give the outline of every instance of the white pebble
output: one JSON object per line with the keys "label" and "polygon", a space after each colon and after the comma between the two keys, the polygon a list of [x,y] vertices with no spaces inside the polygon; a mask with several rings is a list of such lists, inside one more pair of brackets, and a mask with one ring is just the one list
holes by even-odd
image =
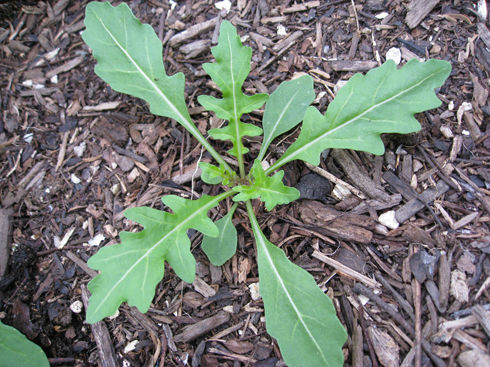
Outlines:
{"label": "white pebble", "polygon": [[251,294],[251,298],[255,301],[259,300],[261,297],[259,289],[259,283],[257,282],[249,285],[250,292]]}
{"label": "white pebble", "polygon": [[393,47],[389,49],[386,54],[386,59],[389,60],[393,60],[397,66],[401,61],[401,51],[399,48]]}
{"label": "white pebble", "polygon": [[73,302],[70,306],[71,311],[78,314],[79,313],[82,311],[83,307],[83,303],[79,300]]}
{"label": "white pebble", "polygon": [[381,214],[378,218],[378,221],[382,224],[391,229],[395,229],[399,227],[399,224],[395,217],[395,210],[391,210]]}

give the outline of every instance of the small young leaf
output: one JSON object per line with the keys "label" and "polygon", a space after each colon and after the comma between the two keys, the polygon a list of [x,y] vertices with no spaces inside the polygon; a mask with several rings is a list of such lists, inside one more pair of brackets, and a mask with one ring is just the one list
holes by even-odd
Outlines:
{"label": "small young leaf", "polygon": [[262,160],[270,144],[275,138],[293,128],[302,121],[307,108],[313,101],[315,97],[313,86],[313,80],[309,75],[305,75],[290,81],[282,82],[279,86],[270,96],[266,104],[263,117],[263,123],[264,137],[260,151],[257,160]]}
{"label": "small young leaf", "polygon": [[267,330],[270,335],[276,338],[285,362],[290,367],[309,366],[307,367],[343,366],[342,346],[347,338],[346,332],[336,316],[336,311],[329,297],[322,292],[311,275],[306,271],[289,261],[282,250],[270,243],[262,232],[253,211],[251,203],[247,201],[247,209],[251,222],[257,248],[257,256],[259,275],[259,288],[264,304]]}
{"label": "small young leaf", "polygon": [[283,184],[282,179],[284,175],[284,171],[280,171],[270,177],[266,175],[264,170],[261,165],[260,161],[255,160],[250,172],[252,179],[252,183],[247,186],[245,185],[235,186],[232,190],[240,193],[233,198],[234,201],[245,201],[251,199],[260,198],[265,204],[266,209],[269,211],[279,204],[287,204],[299,198],[299,192],[296,188],[289,187]]}
{"label": "small young leaf", "polygon": [[16,329],[0,322],[0,366],[7,367],[15,366],[18,367],[49,367],[50,365],[48,360],[43,350],[37,345],[32,342],[25,336]]}
{"label": "small young leaf", "polygon": [[261,107],[268,98],[267,94],[257,94],[249,97],[242,92],[242,85],[249,73],[252,50],[248,47],[243,46],[235,28],[230,22],[224,20],[221,24],[218,45],[212,48],[212,53],[216,59],[216,63],[207,63],[203,65],[204,70],[208,73],[221,90],[223,98],[219,99],[209,96],[199,96],[198,101],[206,109],[215,112],[218,117],[230,121],[227,127],[209,130],[209,134],[214,138],[221,140],[229,140],[234,144],[229,153],[239,159],[239,165],[242,166],[242,156],[248,151],[241,142],[242,136],[257,136],[262,133],[262,129],[251,124],[244,123],[240,121],[242,114],[250,112]]}
{"label": "small young leaf", "polygon": [[413,115],[439,106],[441,102],[434,93],[434,89],[441,86],[452,69],[448,62],[440,60],[432,60],[422,63],[412,58],[403,68],[397,69],[393,61],[389,60],[381,66],[368,72],[365,76],[358,74],[354,75],[344,87],[340,89],[335,99],[329,106],[324,117],[315,107],[309,107],[306,112],[299,137],[278,161],[265,172],[269,173],[290,161],[297,159],[303,160],[318,166],[320,153],[327,148],[352,149],[364,151],[379,155],[384,152],[384,146],[379,135],[383,133],[410,133],[420,129],[420,125]]}
{"label": "small young leaf", "polygon": [[201,246],[202,249],[206,254],[211,263],[216,266],[221,266],[235,254],[237,247],[237,232],[232,222],[233,215],[238,204],[234,204],[228,213],[223,217],[217,221],[215,223],[219,230],[219,236],[214,238],[209,236],[204,235]]}
{"label": "small young leaf", "polygon": [[126,2],[114,7],[107,2],[91,2],[86,6],[85,29],[82,35],[83,40],[91,47],[94,57],[98,62],[95,68],[96,74],[109,84],[114,90],[143,99],[149,103],[151,112],[157,115],[173,118],[185,127],[210,153],[218,162],[231,171],[227,164],[202,135],[192,121],[188,112],[184,97],[185,82],[183,73],[178,73],[172,76],[166,75],[162,57],[162,44],[152,27],[147,24],[143,24],[134,16]]}
{"label": "small young leaf", "polygon": [[221,183],[226,186],[229,186],[233,184],[237,178],[237,176],[235,172],[230,173],[221,165],[218,167],[206,162],[200,162],[199,165],[202,171],[201,178],[205,183],[209,184],[213,184],[213,185]]}
{"label": "small young leaf", "polygon": [[139,207],[126,210],[124,214],[129,219],[139,223],[145,228],[139,232],[120,232],[121,244],[103,247],[93,256],[88,260],[88,264],[92,269],[100,270],[100,274],[89,282],[88,287],[92,294],[86,316],[88,322],[93,323],[113,314],[122,302],[127,301],[130,306],[136,306],[142,313],[147,311],[154,296],[156,284],[163,278],[164,268],[164,263],[166,259],[179,276],[186,282],[193,282],[195,272],[195,262],[190,251],[190,241],[187,235],[187,230],[193,228],[209,236],[218,236],[219,232],[216,226],[207,216],[207,212],[221,201],[233,192],[226,192],[215,197],[204,195],[199,200],[189,200],[172,195],[163,197],[162,201],[173,210],[173,214],[146,207]]}

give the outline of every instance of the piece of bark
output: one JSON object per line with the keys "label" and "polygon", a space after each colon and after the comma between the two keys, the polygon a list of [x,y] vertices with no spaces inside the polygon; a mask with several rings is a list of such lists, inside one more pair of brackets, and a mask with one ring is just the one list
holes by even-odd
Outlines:
{"label": "piece of bark", "polygon": [[[90,325],[97,346],[99,357],[99,362],[102,367],[115,367],[119,365],[116,362],[116,358],[114,350],[114,347],[107,328],[104,322],[100,321]],[[87,289],[85,285],[81,285],[82,296],[82,300],[86,309],[87,309],[88,305],[89,294]]]}
{"label": "piece of bark", "polygon": [[15,195],[11,192],[8,192],[6,196],[1,198],[1,202],[4,207],[7,208],[15,203],[19,202],[33,186],[42,180],[46,172],[45,165],[45,161],[40,161],[33,166],[26,175],[21,180],[16,186],[18,191]]}
{"label": "piece of bark", "polygon": [[413,28],[417,26],[430,12],[439,2],[439,0],[412,0],[408,6],[408,11],[406,16],[405,21],[409,28]]}
{"label": "piece of bark", "polygon": [[280,41],[275,45],[274,45],[272,49],[276,52],[280,51],[285,48],[289,48],[292,44],[296,43],[296,41],[302,37],[303,33],[302,31],[297,31],[292,34],[286,38]]}
{"label": "piece of bark", "polygon": [[230,314],[225,312],[220,312],[215,315],[206,319],[185,327],[183,328],[182,332],[174,337],[175,342],[182,342],[186,343],[191,341],[205,334],[215,328],[229,321],[230,317]]}
{"label": "piece of bark", "polygon": [[430,188],[424,191],[418,198],[414,198],[409,201],[404,205],[395,211],[395,215],[396,219],[399,223],[403,223],[425,207],[424,203],[429,203],[449,190],[449,186],[442,180],[441,180],[436,184],[436,188]]}
{"label": "piece of bark", "polygon": [[367,329],[371,339],[377,356],[381,364],[386,367],[395,367],[399,366],[399,346],[391,336],[385,331],[381,329],[371,326]]}
{"label": "piece of bark", "polygon": [[0,209],[0,277],[3,277],[5,275],[7,268],[10,251],[10,243],[9,238],[12,225],[10,218],[12,213],[11,209]]}
{"label": "piece of bark", "polygon": [[355,184],[367,195],[372,198],[387,202],[391,201],[390,200],[390,195],[384,191],[377,187],[373,180],[364,172],[360,169],[358,164],[352,158],[346,150],[333,149],[331,153],[336,162],[341,166],[344,171]]}
{"label": "piece of bark", "polygon": [[381,288],[381,284],[370,278],[361,274],[354,270],[335,260],[319,251],[315,250],[312,255],[315,258],[319,260],[336,269],[340,273],[344,275],[352,278],[369,286],[373,288]]}
{"label": "piece of bark", "polygon": [[82,55],[72,59],[65,63],[51,70],[46,73],[46,78],[50,78],[61,73],[67,72],[76,67],[84,61],[85,57],[86,56]]}
{"label": "piece of bark", "polygon": [[93,278],[94,277],[98,275],[98,272],[88,267],[86,263],[72,252],[71,251],[67,251],[65,255],[76,264],[84,271]]}
{"label": "piece of bark", "polygon": [[317,201],[309,200],[303,200],[297,207],[301,218],[306,224],[315,226],[318,231],[322,233],[346,240],[362,243],[369,243],[373,236],[372,232],[368,229],[373,229],[375,225],[375,221],[368,216],[346,213],[338,211],[328,206]]}
{"label": "piece of bark", "polygon": [[357,324],[357,318],[354,323],[354,332],[352,336],[352,367],[363,367],[363,339],[362,330],[361,326]]}
{"label": "piece of bark", "polygon": [[377,61],[367,60],[366,61],[360,60],[338,60],[336,61],[331,61],[330,64],[333,70],[338,71],[342,71],[363,72],[368,71],[378,66]]}
{"label": "piece of bark", "polygon": [[486,311],[481,305],[475,305],[472,310],[472,313],[481,325],[485,331],[488,337],[489,335],[490,337],[490,312]]}
{"label": "piece of bark", "polygon": [[190,27],[184,31],[177,34],[170,38],[169,45],[173,47],[178,44],[205,32],[213,28],[216,24],[218,20],[218,16],[214,18],[209,20],[195,25]]}
{"label": "piece of bark", "polygon": [[181,53],[185,54],[186,59],[190,59],[193,58],[206,51],[211,47],[211,41],[206,39],[207,40],[197,40],[190,43],[188,43],[180,47],[179,50]]}

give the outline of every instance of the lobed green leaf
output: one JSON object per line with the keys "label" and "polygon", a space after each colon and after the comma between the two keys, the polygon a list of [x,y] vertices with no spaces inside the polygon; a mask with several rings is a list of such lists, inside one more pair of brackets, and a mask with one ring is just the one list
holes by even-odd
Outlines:
{"label": "lobed green leaf", "polygon": [[253,211],[250,201],[246,201],[247,208],[256,242],[260,292],[264,303],[267,330],[270,335],[276,338],[285,362],[290,367],[331,367],[343,365],[343,356],[342,347],[347,338],[347,333],[336,316],[336,311],[330,298],[321,291],[314,279],[308,272],[289,261],[283,251],[268,241],[262,232]]}
{"label": "lobed green leaf", "polygon": [[245,95],[242,90],[243,83],[250,72],[250,64],[252,52],[251,48],[243,46],[235,28],[231,23],[225,20],[221,24],[218,45],[212,48],[212,53],[215,57],[216,63],[207,63],[202,66],[222,92],[222,99],[215,98],[210,96],[199,96],[198,101],[206,109],[215,112],[218,117],[229,121],[227,127],[209,130],[209,134],[214,138],[221,140],[230,140],[233,144],[233,148],[228,152],[239,159],[239,165],[242,166],[241,161],[243,155],[248,151],[241,142],[242,136],[257,136],[262,133],[262,129],[251,124],[240,122],[242,114],[250,112],[261,107],[268,98],[267,94],[258,94],[251,96]]}
{"label": "lobed green leaf", "polygon": [[276,163],[267,170],[268,173],[288,162],[297,159],[318,165],[320,153],[327,148],[351,149],[364,151],[379,155],[384,153],[384,146],[379,134],[388,133],[398,133],[405,134],[420,130],[420,124],[412,115],[439,106],[441,102],[434,93],[434,89],[442,85],[452,69],[448,62],[440,60],[432,60],[422,63],[412,58],[403,68],[397,69],[393,61],[389,60],[381,66],[370,71],[365,75],[355,74],[344,87],[340,89],[335,99],[329,106],[324,117],[315,107],[309,107],[306,112],[299,137]]}
{"label": "lobed green leaf", "polygon": [[39,346],[32,342],[24,335],[16,329],[0,322],[0,367],[10,367],[14,366],[19,367],[49,367],[50,365],[48,360],[43,350]]}
{"label": "lobed green leaf", "polygon": [[276,205],[283,204],[287,204],[299,198],[300,194],[297,189],[284,185],[282,181],[284,175],[284,171],[280,171],[272,176],[267,176],[259,160],[255,160],[250,172],[251,180],[252,181],[250,185],[242,185],[236,186],[231,190],[240,193],[232,198],[235,201],[244,201],[252,199],[259,198],[265,203],[265,206],[268,211],[272,210]]}
{"label": "lobed green leaf", "polygon": [[165,259],[170,264],[179,277],[190,284],[195,278],[195,260],[190,250],[190,241],[187,235],[187,230],[193,228],[209,236],[218,236],[219,230],[207,215],[208,211],[217,205],[219,201],[231,195],[231,191],[215,196],[203,195],[199,200],[190,200],[172,195],[163,197],[162,201],[173,210],[174,214],[146,207],[139,207],[126,210],[124,214],[129,219],[139,223],[145,228],[139,232],[120,232],[121,244],[103,247],[93,256],[88,261],[88,265],[95,270],[99,270],[100,274],[90,281],[88,285],[91,295],[86,317],[88,322],[93,323],[114,314],[121,303],[127,301],[130,306],[136,306],[142,313],[147,311],[154,296],[156,284],[163,278]]}
{"label": "lobed green leaf", "polygon": [[233,170],[231,173],[228,171],[221,165],[218,167],[206,162],[200,162],[198,166],[202,169],[201,178],[205,183],[210,184],[217,184],[221,183],[226,186],[230,186],[234,184],[237,179],[237,175]]}

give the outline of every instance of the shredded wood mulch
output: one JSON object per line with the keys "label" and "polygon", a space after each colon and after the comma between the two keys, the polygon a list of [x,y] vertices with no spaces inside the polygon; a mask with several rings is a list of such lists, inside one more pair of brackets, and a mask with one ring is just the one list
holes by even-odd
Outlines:
{"label": "shredded wood mulch", "polygon": [[[271,92],[283,81],[305,72],[315,78],[316,105],[323,113],[341,84],[355,73],[367,71],[388,59],[437,58],[450,61],[454,71],[436,95],[443,101],[442,107],[417,116],[424,129],[410,136],[385,135],[386,153],[380,157],[353,151],[325,151],[318,168],[296,161],[285,167],[287,183],[301,190],[302,200],[267,213],[257,202],[255,208],[268,237],[299,265],[311,272],[322,289],[331,297],[350,336],[344,348],[346,366],[490,366],[490,170],[489,105],[490,42],[485,1],[440,0],[367,0],[297,1],[235,0],[228,11],[217,7],[228,2],[198,1],[137,0],[128,2],[138,18],[152,25],[163,43],[166,71],[185,73],[187,102],[201,132],[222,123],[197,104],[197,95],[218,93],[200,65],[211,60],[210,47],[216,43],[219,22],[226,18],[236,25],[244,43],[253,48],[252,71],[244,86],[248,93]],[[0,163],[0,319],[17,328],[45,350],[53,366],[285,366],[276,343],[266,334],[262,301],[257,295],[258,278],[253,241],[242,207],[234,221],[240,232],[238,253],[221,268],[212,266],[199,248],[200,235],[192,234],[193,251],[198,261],[196,282],[185,284],[168,268],[148,314],[123,305],[118,315],[93,325],[83,323],[88,294],[86,284],[96,273],[85,264],[99,247],[117,243],[119,231],[137,228],[121,215],[127,207],[146,205],[164,209],[159,199],[164,194],[218,193],[219,188],[203,184],[196,169],[199,159],[211,161],[189,134],[172,120],[151,115],[144,102],[115,92],[93,73],[94,60],[80,36],[87,1],[46,1],[0,2]],[[266,159],[273,162],[298,133],[298,129],[278,140]],[[259,139],[249,139],[248,163],[259,150]],[[230,203],[225,203],[211,215],[220,218]],[[250,122],[260,122],[259,112],[244,117]],[[224,153],[227,144],[212,142]]]}

